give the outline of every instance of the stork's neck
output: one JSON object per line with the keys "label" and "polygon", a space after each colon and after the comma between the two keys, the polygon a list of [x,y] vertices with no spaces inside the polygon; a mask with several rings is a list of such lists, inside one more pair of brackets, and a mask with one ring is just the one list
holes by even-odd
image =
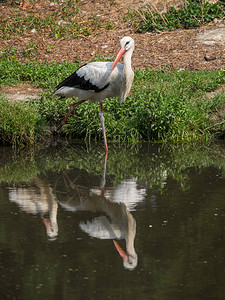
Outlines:
{"label": "stork's neck", "polygon": [[123,73],[126,77],[127,76],[131,73],[132,73],[131,59],[133,51],[129,50],[125,53],[124,57],[123,68]]}
{"label": "stork's neck", "polygon": [[131,59],[133,51],[131,50],[129,50],[125,53],[124,58],[123,67],[123,71],[122,78],[123,76],[121,87],[121,91],[120,95],[119,102],[123,102],[125,100],[129,93],[133,82],[134,74],[132,70],[131,63]]}
{"label": "stork's neck", "polygon": [[136,255],[136,254],[134,246],[134,241],[136,233],[136,222],[134,218],[131,213],[127,211],[127,228],[126,243],[126,247],[128,255],[132,255],[134,258]]}

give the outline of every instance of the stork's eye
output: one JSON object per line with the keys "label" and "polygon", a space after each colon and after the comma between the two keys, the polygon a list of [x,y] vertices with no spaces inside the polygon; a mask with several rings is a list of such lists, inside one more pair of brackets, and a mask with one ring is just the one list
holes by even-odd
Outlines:
{"label": "stork's eye", "polygon": [[125,47],[131,42],[129,41],[128,41],[125,43]]}

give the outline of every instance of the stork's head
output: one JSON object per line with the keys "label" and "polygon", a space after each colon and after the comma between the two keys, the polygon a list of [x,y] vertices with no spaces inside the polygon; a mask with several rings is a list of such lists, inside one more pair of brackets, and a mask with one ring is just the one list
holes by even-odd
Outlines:
{"label": "stork's head", "polygon": [[52,240],[53,240],[57,237],[58,233],[58,226],[57,222],[53,222],[46,218],[42,217],[42,220],[46,228],[46,230],[47,234],[51,241]]}
{"label": "stork's head", "polygon": [[120,45],[121,47],[118,53],[111,69],[111,71],[112,71],[123,55],[127,52],[131,52],[131,55],[134,49],[134,41],[131,37],[127,36],[126,36],[124,37],[120,40]]}
{"label": "stork's head", "polygon": [[131,37],[127,36],[126,36],[124,37],[120,40],[120,44],[122,49],[125,49],[125,52],[129,50],[132,50],[133,53],[134,47],[134,41]]}
{"label": "stork's head", "polygon": [[135,269],[137,265],[138,261],[138,259],[137,255],[135,251],[131,254],[126,253],[119,245],[114,239],[113,242],[118,252],[122,258],[123,260],[123,264],[126,269],[130,270],[130,271]]}

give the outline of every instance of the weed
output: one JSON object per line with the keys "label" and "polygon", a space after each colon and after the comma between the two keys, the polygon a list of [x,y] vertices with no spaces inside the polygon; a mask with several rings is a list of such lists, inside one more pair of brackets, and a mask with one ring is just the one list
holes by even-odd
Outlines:
{"label": "weed", "polygon": [[191,28],[198,27],[203,24],[211,21],[217,18],[223,18],[225,14],[224,11],[225,7],[225,3],[221,1],[217,1],[216,3],[210,3],[205,0],[191,0],[183,2],[185,3],[181,8],[177,9],[174,7],[170,7],[166,13],[160,13],[157,8],[153,5],[145,6],[145,8],[133,11],[130,11],[126,17],[126,21],[130,22],[137,27],[140,32],[147,31],[159,31],[172,30],[180,28],[184,28],[187,29]]}
{"label": "weed", "polygon": [[104,27],[107,29],[111,29],[115,28],[115,24],[111,21],[109,21],[105,23]]}

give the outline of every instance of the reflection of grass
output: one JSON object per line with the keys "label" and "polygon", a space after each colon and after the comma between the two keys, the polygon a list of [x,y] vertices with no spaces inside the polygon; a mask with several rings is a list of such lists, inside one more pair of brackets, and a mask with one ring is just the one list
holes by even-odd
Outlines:
{"label": "reflection of grass", "polygon": [[2,172],[0,175],[0,182],[9,183],[21,183],[29,181],[34,177],[38,176],[39,175],[41,171],[38,167],[35,161],[31,159],[25,159],[20,156],[18,156],[16,160],[5,164],[4,166],[0,168]]}
{"label": "reflection of grass", "polygon": [[[104,113],[108,140],[129,142],[146,141],[188,141],[209,138],[211,129],[223,131],[223,124],[221,118],[217,127],[212,121],[211,115],[222,109],[225,103],[225,96],[222,92],[220,97],[214,96],[209,98],[207,93],[214,91],[225,82],[224,70],[210,71],[192,71],[178,72],[178,70],[163,69],[159,71],[148,69],[144,71],[136,71],[134,83],[130,94],[125,103],[118,104],[116,99],[109,99],[104,101]],[[8,59],[4,55],[0,62],[0,84],[14,84],[26,81],[34,82],[45,90],[41,100],[25,104],[32,112],[36,112],[36,120],[43,119],[47,125],[58,125],[65,115],[74,99],[60,99],[52,96],[54,88],[61,80],[73,72],[78,65],[70,63],[54,63],[43,65],[38,62],[28,62],[22,65],[15,59]],[[102,139],[101,127],[98,116],[99,105],[86,102],[80,106],[72,113],[63,129],[64,135],[89,140]],[[14,144],[16,140],[12,139],[8,141]],[[19,136],[17,140],[23,141]],[[2,121],[0,118],[0,127]]]}
{"label": "reflection of grass", "polygon": [[[224,154],[225,154],[223,145],[209,144],[195,144],[169,145],[139,144],[132,147],[124,147],[116,145],[110,149],[110,153],[107,160],[107,177],[117,183],[128,177],[134,177],[149,187],[163,191],[168,178],[176,180],[180,185],[182,189],[187,189],[189,180],[189,171],[191,167],[200,169],[211,166],[217,167],[225,174]],[[97,147],[89,147],[85,150],[84,146],[77,145],[67,146],[62,144],[55,149],[45,149],[32,153],[19,152],[14,154],[13,158],[9,152],[9,158],[3,155],[0,159],[0,182],[16,183],[27,181],[38,175],[49,172],[60,173],[66,170],[79,169],[86,172],[90,175],[102,175],[104,159],[104,150],[98,151]]]}

